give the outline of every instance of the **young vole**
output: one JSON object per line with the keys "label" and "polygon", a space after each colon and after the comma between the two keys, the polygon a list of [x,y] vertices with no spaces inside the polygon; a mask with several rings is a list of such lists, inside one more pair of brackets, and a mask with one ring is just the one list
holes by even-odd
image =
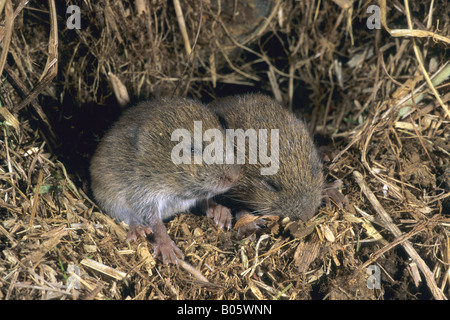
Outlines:
{"label": "young vole", "polygon": [[[279,129],[279,157],[278,170],[275,174],[261,175],[261,168],[265,167],[258,158],[258,163],[250,164],[246,160],[241,169],[241,176],[235,185],[224,195],[224,199],[231,199],[238,208],[248,210],[262,214],[274,214],[283,217],[288,217],[292,220],[307,220],[313,217],[321,203],[324,184],[321,161],[305,124],[271,98],[261,94],[249,94],[219,99],[210,103],[209,108],[215,112],[227,128],[232,129],[254,130],[265,129]],[[226,220],[226,210],[221,211],[219,206],[218,214],[222,220]],[[274,143],[277,141],[270,141],[270,132],[267,133],[269,143]],[[270,146],[266,153],[270,153]],[[246,150],[247,160],[249,154]]]}
{"label": "young vole", "polygon": [[[192,100],[178,98],[174,99],[161,99],[141,103],[125,111],[121,117],[110,129],[101,141],[92,159],[90,168],[93,194],[99,205],[112,217],[127,223],[130,228],[128,240],[135,240],[138,235],[145,236],[153,232],[155,245],[155,256],[161,253],[164,263],[176,262],[178,257],[183,257],[182,252],[170,238],[162,221],[188,209],[196,204],[228,190],[239,176],[239,167],[235,165],[195,163],[177,164],[173,161],[172,152],[175,146],[180,144],[179,140],[173,141],[172,134],[179,129],[194,133],[194,121],[201,121],[201,134],[208,129],[222,128],[216,116],[203,105]],[[188,145],[189,157],[201,154],[203,145],[197,146],[190,140],[181,142]]]}

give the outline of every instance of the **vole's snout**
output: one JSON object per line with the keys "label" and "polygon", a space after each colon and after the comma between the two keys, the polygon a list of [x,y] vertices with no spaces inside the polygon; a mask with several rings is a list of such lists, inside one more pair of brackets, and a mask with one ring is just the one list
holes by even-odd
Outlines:
{"label": "vole's snout", "polygon": [[227,177],[231,184],[234,184],[238,179],[240,175],[241,167],[242,166],[238,165],[234,164],[236,165],[231,165]]}
{"label": "vole's snout", "polygon": [[232,164],[234,165],[227,165],[227,166],[223,174],[220,179],[221,181],[221,186],[225,191],[232,187],[236,182],[239,178],[241,169],[240,165]]}

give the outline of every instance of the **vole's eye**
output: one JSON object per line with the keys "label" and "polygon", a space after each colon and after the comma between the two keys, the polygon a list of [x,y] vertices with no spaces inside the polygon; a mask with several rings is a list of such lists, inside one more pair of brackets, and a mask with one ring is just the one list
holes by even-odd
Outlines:
{"label": "vole's eye", "polygon": [[222,116],[218,115],[218,119],[221,125],[224,130],[228,129],[228,124],[226,120]]}
{"label": "vole's eye", "polygon": [[269,179],[265,179],[261,181],[265,182],[264,183],[265,187],[269,190],[273,192],[278,192],[280,191],[280,187],[273,181]]}

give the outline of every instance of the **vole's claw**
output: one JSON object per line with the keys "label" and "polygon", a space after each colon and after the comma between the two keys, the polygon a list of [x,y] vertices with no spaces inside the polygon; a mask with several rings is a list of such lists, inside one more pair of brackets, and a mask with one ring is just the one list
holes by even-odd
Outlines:
{"label": "vole's claw", "polygon": [[130,224],[130,229],[127,235],[127,242],[132,242],[136,240],[137,240],[138,236],[145,238],[150,234],[152,233],[152,230],[148,227],[146,227],[140,224],[132,224],[131,226]]}
{"label": "vole's claw", "polygon": [[230,209],[226,207],[211,201],[208,203],[208,207],[206,211],[207,217],[210,218],[214,219],[215,223],[220,227],[218,228],[222,228],[226,227],[228,230],[231,229],[232,223],[232,216],[231,211]]}
{"label": "vole's claw", "polygon": [[171,239],[166,239],[162,240],[157,240],[157,241],[154,246],[154,255],[155,259],[158,255],[162,256],[163,263],[167,265],[170,263],[177,264],[177,259],[179,258],[184,259],[184,256],[182,252]]}

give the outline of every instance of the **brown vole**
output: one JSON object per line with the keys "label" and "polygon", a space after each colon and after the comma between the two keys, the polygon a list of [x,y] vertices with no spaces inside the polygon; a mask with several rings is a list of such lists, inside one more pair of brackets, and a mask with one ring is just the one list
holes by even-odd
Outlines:
{"label": "brown vole", "polygon": [[[322,165],[315,147],[304,123],[288,110],[284,108],[270,97],[260,94],[246,94],[246,95],[226,97],[212,102],[209,106],[229,129],[236,129],[240,128],[244,130],[279,129],[279,167],[277,173],[270,175],[261,175],[261,168],[265,166],[259,161],[255,164],[249,164],[247,160],[241,170],[241,176],[236,184],[224,195],[225,199],[230,199],[240,208],[263,214],[274,214],[283,217],[287,216],[292,220],[307,220],[313,217],[321,203],[324,184]],[[226,211],[222,212],[218,207],[220,219],[225,219]]]}
{"label": "brown vole", "polygon": [[[239,176],[239,167],[235,165],[195,163],[177,164],[173,161],[172,150],[182,142],[172,141],[172,135],[178,128],[194,134],[194,121],[201,121],[201,130],[222,128],[217,117],[202,104],[188,99],[174,98],[143,102],[125,111],[119,120],[110,128],[101,141],[92,159],[90,168],[93,194],[99,205],[112,217],[127,223],[130,228],[127,240],[134,240],[138,235],[145,236],[153,232],[155,247],[155,256],[161,253],[164,263],[176,262],[178,257],[183,257],[182,252],[170,238],[162,221],[188,209],[198,203],[228,190]],[[201,154],[203,145],[197,146],[189,141],[182,141],[188,144],[189,157]]]}

